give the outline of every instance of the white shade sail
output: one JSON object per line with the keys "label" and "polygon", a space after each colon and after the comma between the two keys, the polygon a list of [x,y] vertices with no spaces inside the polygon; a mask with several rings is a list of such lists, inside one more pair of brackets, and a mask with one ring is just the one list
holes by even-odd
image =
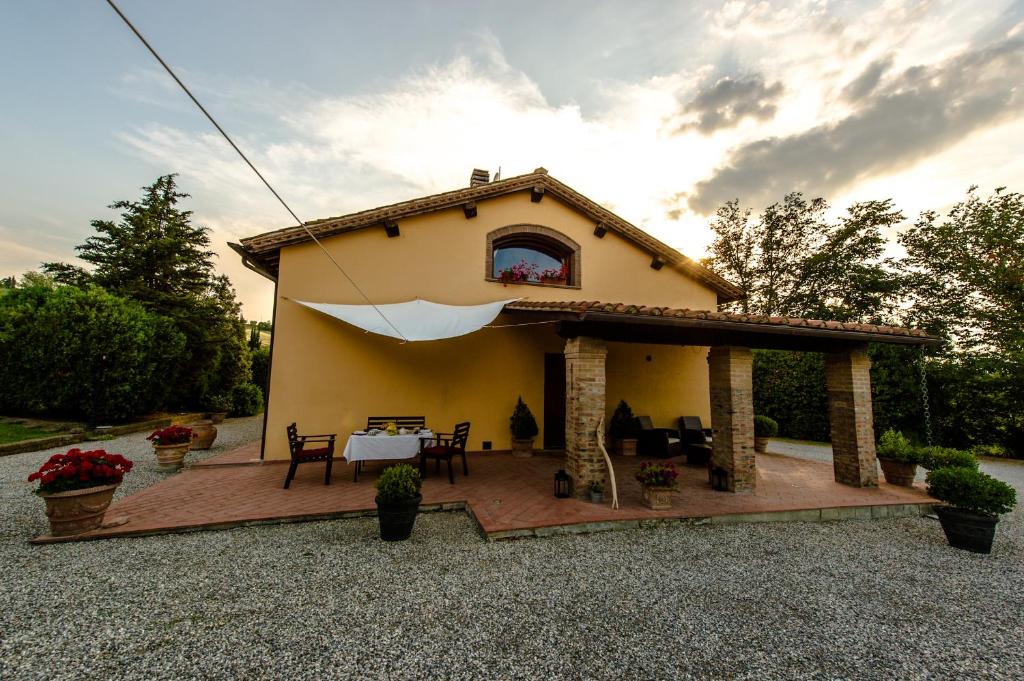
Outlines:
{"label": "white shade sail", "polygon": [[392,304],[362,305],[319,303],[295,300],[299,304],[345,322],[369,332],[408,341],[422,341],[437,340],[462,336],[478,330],[493,321],[505,305],[519,299],[512,299],[477,305],[462,306],[441,304],[420,299]]}

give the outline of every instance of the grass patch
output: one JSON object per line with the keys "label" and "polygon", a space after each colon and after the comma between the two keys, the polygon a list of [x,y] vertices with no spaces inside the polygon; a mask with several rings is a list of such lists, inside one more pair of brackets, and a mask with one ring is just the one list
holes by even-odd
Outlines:
{"label": "grass patch", "polygon": [[21,424],[0,422],[0,444],[5,444],[46,437],[59,434],[61,433],[36,427],[32,427]]}

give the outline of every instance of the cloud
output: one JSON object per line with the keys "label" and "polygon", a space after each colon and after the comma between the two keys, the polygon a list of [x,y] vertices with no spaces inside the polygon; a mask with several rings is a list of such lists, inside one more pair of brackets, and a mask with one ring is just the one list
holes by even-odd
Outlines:
{"label": "cloud", "polygon": [[709,86],[701,90],[681,109],[680,116],[696,118],[678,126],[677,132],[696,130],[706,134],[736,126],[746,117],[761,121],[772,119],[777,110],[777,102],[783,92],[783,84],[779,82],[768,85],[760,74],[734,78],[726,76]]}
{"label": "cloud", "polygon": [[867,67],[859,76],[844,87],[842,91],[842,98],[848,102],[854,103],[863,99],[873,92],[884,73],[893,65],[893,58],[891,54],[883,58],[872,62]]}
{"label": "cloud", "polygon": [[860,108],[833,124],[823,125],[793,135],[763,139],[740,146],[710,177],[696,184],[686,201],[691,209],[707,216],[726,200],[739,197],[748,204],[761,205],[794,190],[828,196],[870,176],[896,172],[950,146],[975,131],[1020,115],[1024,74],[1024,38],[1010,38],[983,48],[971,49],[933,66],[912,66],[865,97]]}

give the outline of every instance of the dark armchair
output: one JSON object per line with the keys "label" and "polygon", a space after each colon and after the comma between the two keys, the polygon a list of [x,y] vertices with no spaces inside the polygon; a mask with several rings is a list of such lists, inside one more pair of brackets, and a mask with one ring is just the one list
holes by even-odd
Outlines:
{"label": "dark armchair", "polygon": [[712,446],[709,429],[703,429],[699,416],[682,416],[679,420],[682,449],[686,456],[688,464],[697,465],[706,465],[711,458]]}
{"label": "dark armchair", "polygon": [[[326,462],[325,485],[330,483],[336,434],[306,435],[298,435],[296,423],[293,423],[286,427],[291,458],[291,462],[284,485],[284,489],[288,489],[294,477],[299,463]],[[306,445],[311,443],[325,444],[325,446],[314,448],[307,448]]]}
{"label": "dark armchair", "polygon": [[678,430],[668,428],[655,428],[649,416],[639,416],[640,430],[637,443],[637,452],[641,457],[668,458],[678,455],[682,452]]}

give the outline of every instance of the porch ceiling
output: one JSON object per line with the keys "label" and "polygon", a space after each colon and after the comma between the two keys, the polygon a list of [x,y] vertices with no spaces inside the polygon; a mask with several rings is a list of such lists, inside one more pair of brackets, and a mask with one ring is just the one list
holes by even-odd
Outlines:
{"label": "porch ceiling", "polygon": [[918,329],[782,317],[775,317],[595,302],[553,302],[519,301],[505,306],[504,311],[535,320],[539,318],[558,320],[558,334],[567,338],[585,336],[620,342],[705,346],[728,345],[756,348],[813,351],[830,351],[868,342],[875,342],[919,346],[937,344],[939,340]]}

